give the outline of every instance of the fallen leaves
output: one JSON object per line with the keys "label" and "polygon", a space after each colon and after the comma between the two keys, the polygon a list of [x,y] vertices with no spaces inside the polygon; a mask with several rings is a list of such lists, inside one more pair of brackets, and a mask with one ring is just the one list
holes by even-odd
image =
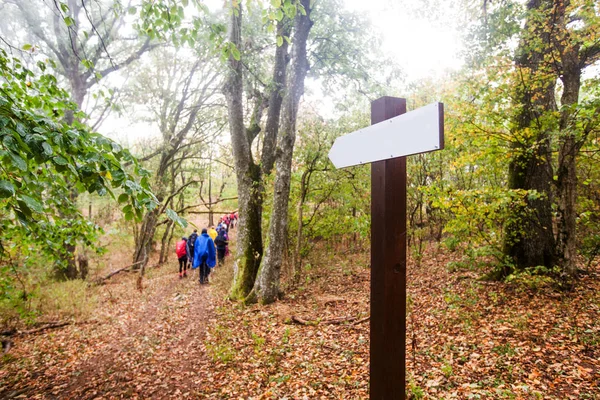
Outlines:
{"label": "fallen leaves", "polygon": [[[365,254],[352,255],[354,267],[337,268],[345,260],[337,256],[314,257],[312,271],[304,271],[305,282],[274,305],[245,307],[228,301],[216,286],[200,287],[193,278],[178,280],[172,265],[151,271],[143,294],[133,290],[135,277],[119,274],[98,289],[103,300],[95,315],[99,323],[72,325],[15,338],[15,347],[6,355],[0,370],[0,397],[89,399],[98,398],[308,399],[360,399],[368,397],[369,359],[369,311],[369,271]],[[408,393],[413,397],[457,399],[472,398],[564,399],[591,398],[600,391],[600,279],[597,269],[586,275],[572,293],[560,293],[547,288],[530,289],[512,284],[478,282],[471,273],[451,274],[444,267],[453,255],[431,249],[419,267],[409,267],[408,291],[410,299],[407,338]],[[293,317],[305,324],[289,324]],[[227,277],[218,270],[218,277]]]}

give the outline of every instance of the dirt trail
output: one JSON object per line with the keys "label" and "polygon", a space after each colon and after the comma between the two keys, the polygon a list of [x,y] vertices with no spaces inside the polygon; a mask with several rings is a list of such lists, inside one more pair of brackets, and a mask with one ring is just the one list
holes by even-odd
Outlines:
{"label": "dirt trail", "polygon": [[74,325],[48,332],[15,338],[15,348],[0,368],[0,398],[90,399],[95,398],[202,398],[207,386],[199,372],[211,364],[205,353],[204,341],[209,319],[212,313],[210,286],[199,286],[196,270],[187,278],[179,280],[172,262],[162,268],[150,271],[143,293],[134,290],[134,275],[125,276],[99,289],[100,305],[96,322]]}

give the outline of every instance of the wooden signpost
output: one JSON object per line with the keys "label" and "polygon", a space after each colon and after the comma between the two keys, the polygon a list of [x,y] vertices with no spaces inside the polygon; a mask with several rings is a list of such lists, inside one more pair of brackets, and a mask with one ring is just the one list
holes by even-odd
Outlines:
{"label": "wooden signpost", "polygon": [[329,158],[337,168],[341,168],[371,162],[371,305],[370,334],[370,399],[405,399],[406,298],[406,156],[444,149],[444,112],[442,103],[434,103],[406,114],[406,99],[391,97],[383,97],[371,102],[371,126],[338,138],[330,150]]}

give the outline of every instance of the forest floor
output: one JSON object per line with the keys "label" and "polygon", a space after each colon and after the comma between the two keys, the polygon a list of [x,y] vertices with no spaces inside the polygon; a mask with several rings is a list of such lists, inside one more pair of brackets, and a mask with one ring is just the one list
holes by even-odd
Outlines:
{"label": "forest floor", "polygon": [[[14,346],[3,358],[0,370],[0,398],[88,399],[101,398],[303,399],[360,399],[368,397],[369,350],[369,255],[321,248],[303,266],[300,280],[280,301],[268,306],[243,306],[225,299],[232,273],[231,261],[216,270],[210,286],[199,286],[196,275],[179,280],[174,261],[148,271],[142,292],[135,290],[136,274],[119,274],[97,289],[98,305],[93,320],[81,321],[61,328],[13,336]],[[493,283],[477,281],[477,274],[470,270],[449,271],[447,266],[459,256],[431,245],[419,266],[410,262],[408,279],[409,309],[407,339],[407,361],[409,398],[446,399],[600,399],[600,267],[592,267],[572,292],[559,292],[545,281],[534,277],[510,283]]]}

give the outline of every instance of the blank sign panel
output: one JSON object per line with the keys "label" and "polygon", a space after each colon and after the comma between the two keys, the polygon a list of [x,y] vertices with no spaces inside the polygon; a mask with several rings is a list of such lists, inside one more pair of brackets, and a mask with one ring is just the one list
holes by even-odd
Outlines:
{"label": "blank sign panel", "polygon": [[443,103],[434,103],[359,130],[336,139],[329,153],[329,157],[336,168],[341,168],[404,156],[439,150],[444,147],[443,134]]}

